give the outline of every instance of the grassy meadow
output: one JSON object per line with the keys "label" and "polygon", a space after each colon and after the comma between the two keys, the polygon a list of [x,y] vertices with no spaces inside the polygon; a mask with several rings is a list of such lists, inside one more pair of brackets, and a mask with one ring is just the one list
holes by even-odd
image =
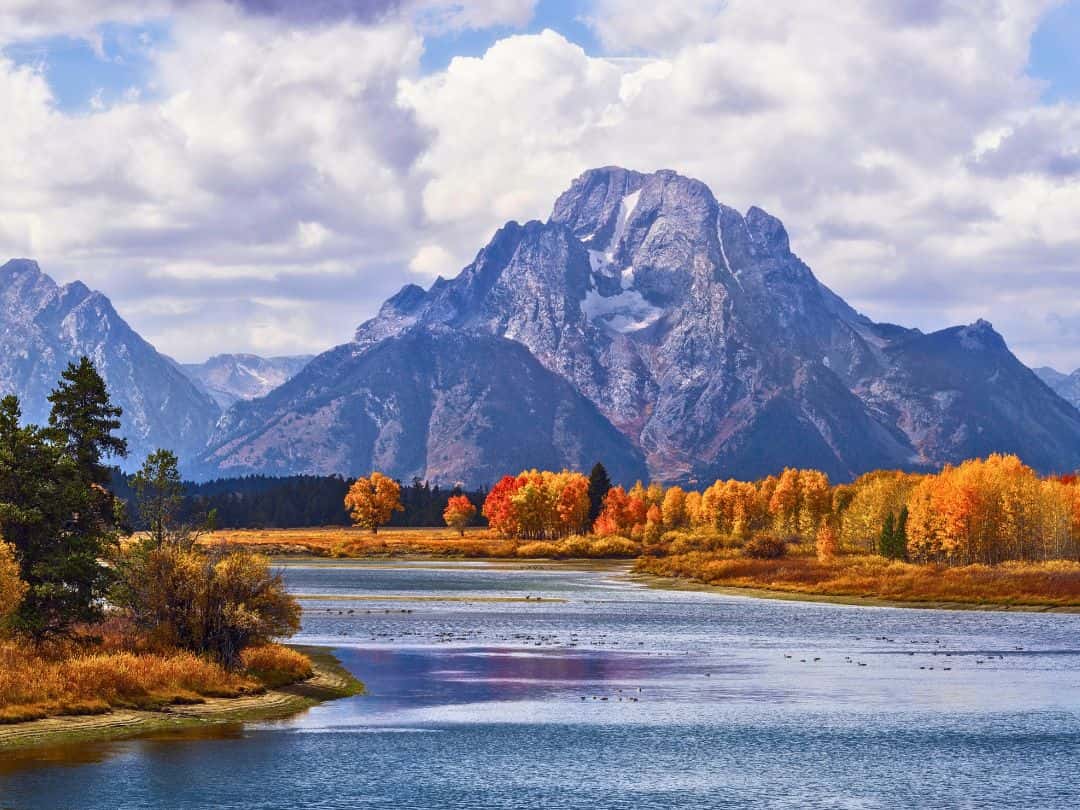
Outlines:
{"label": "grassy meadow", "polygon": [[319,527],[306,529],[222,530],[203,535],[199,542],[208,547],[222,544],[254,550],[264,554],[310,554],[316,556],[351,558],[410,557],[497,559],[632,559],[641,552],[641,544],[622,538],[574,535],[551,541],[505,538],[488,529],[467,529],[462,537],[458,531],[445,528],[383,528],[377,534],[361,528]]}

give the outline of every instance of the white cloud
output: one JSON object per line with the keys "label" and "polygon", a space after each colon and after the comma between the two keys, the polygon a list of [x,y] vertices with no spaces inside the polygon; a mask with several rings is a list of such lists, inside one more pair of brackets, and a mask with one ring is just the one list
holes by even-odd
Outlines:
{"label": "white cloud", "polygon": [[[501,39],[480,58],[455,58],[444,72],[420,76],[423,36],[452,29],[523,25],[534,14],[535,0],[407,0],[366,4],[342,0],[297,7],[247,2],[11,0],[0,9],[0,40],[62,32],[91,37],[104,19],[134,22],[169,14],[169,42],[152,51],[153,91],[75,116],[58,111],[43,74],[0,58],[0,111],[12,125],[0,129],[0,254],[35,256],[61,279],[80,277],[105,290],[148,338],[187,359],[222,350],[306,351],[345,338],[395,287],[420,275],[450,274],[466,263],[506,219],[545,218],[556,195],[587,167],[614,163],[645,170],[670,167],[708,182],[720,199],[742,209],[759,203],[784,219],[798,251],[824,280],[874,317],[932,328],[988,316],[1027,361],[1079,365],[1080,304],[1075,304],[1080,243],[1080,112],[1075,104],[1041,105],[1041,86],[1025,75],[1030,37],[1050,3],[873,0],[830,5],[739,0],[645,4],[630,0],[596,0],[587,15],[608,55],[595,56],[553,32]],[[192,317],[212,327],[190,341]],[[268,303],[294,301],[293,314]]]}
{"label": "white cloud", "polygon": [[[670,167],[708,182],[720,199],[742,209],[758,203],[785,219],[795,248],[826,282],[874,316],[935,329],[980,315],[992,318],[1021,355],[1032,362],[1047,354],[1043,335],[1070,309],[1060,287],[1080,283],[1080,268],[1067,249],[1080,247],[1077,106],[1040,107],[1040,86],[1025,74],[1030,37],[1047,4],[873,2],[824,6],[794,2],[665,3],[663,22],[648,4],[601,0],[590,19],[606,45],[646,55],[637,62],[591,57],[553,32],[503,40],[480,59],[457,59],[443,74],[403,83],[401,97],[434,136],[421,162],[429,177],[424,190],[424,210],[461,262],[476,248],[476,239],[456,241],[458,233],[487,234],[504,219],[544,217],[555,194],[585,167],[615,163],[645,170]],[[1071,364],[1080,365],[1080,351],[1070,350]]]}
{"label": "white cloud", "polygon": [[409,262],[409,268],[413,273],[433,279],[438,276],[450,277],[454,275],[459,266],[455,261],[454,256],[440,245],[427,244],[420,247]]}

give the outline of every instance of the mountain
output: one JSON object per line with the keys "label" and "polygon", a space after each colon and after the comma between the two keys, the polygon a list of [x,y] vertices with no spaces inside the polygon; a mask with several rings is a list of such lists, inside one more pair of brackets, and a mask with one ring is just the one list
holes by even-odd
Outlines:
{"label": "mountain", "polygon": [[250,354],[219,354],[202,363],[194,364],[178,364],[182,371],[202,390],[214,399],[223,411],[239,400],[248,400],[264,396],[290,379],[312,359],[312,355],[273,357],[265,358]]}
{"label": "mountain", "polygon": [[603,457],[614,475],[627,480],[647,474],[641,453],[566,381],[544,368],[521,344],[495,336],[465,334],[436,328],[410,330],[367,349],[345,344],[317,357],[296,377],[260,400],[238,403],[223,418],[216,447],[205,458],[219,473],[231,476],[253,473],[286,474],[319,470],[352,473],[380,469],[405,480],[418,476],[446,482],[492,482],[507,471],[531,467],[584,467]]}
{"label": "mountain", "polygon": [[[792,251],[783,223],[756,206],[743,214],[719,202],[705,184],[667,170],[646,174],[609,166],[584,173],[556,202],[547,222],[507,223],[454,279],[439,279],[427,290],[410,284],[386,302],[376,317],[358,327],[354,341],[321,356],[268,398],[240,404],[221,422],[206,460],[214,470],[254,469],[265,463],[284,472],[359,472],[375,467],[437,478],[463,476],[467,483],[490,482],[489,471],[452,460],[481,458],[499,473],[527,465],[579,465],[559,443],[522,463],[510,446],[540,392],[503,385],[500,376],[532,359],[576,394],[569,408],[585,414],[583,398],[644,458],[650,477],[667,481],[707,481],[726,476],[756,477],[793,465],[818,467],[840,481],[878,467],[929,468],[998,450],[1015,452],[1041,471],[1069,471],[1080,465],[1080,415],[1017,360],[986,321],[929,334],[867,319],[822,284]],[[437,407],[403,410],[410,397],[482,410],[451,442]],[[558,429],[581,452],[596,429],[566,416]],[[479,365],[466,370],[447,347]],[[535,440],[547,443],[546,413]],[[413,358],[402,346],[413,345],[426,355]],[[506,341],[528,350],[512,354]]]}
{"label": "mountain", "polygon": [[1069,374],[1065,374],[1048,367],[1033,369],[1037,375],[1051,388],[1075,407],[1080,409],[1080,368]]}
{"label": "mountain", "polygon": [[47,398],[67,364],[85,354],[93,361],[104,378],[114,401],[123,408],[122,433],[128,440],[130,454],[123,467],[130,469],[139,465],[146,454],[161,446],[177,451],[183,459],[193,459],[202,451],[221,412],[217,404],[138,334],[117,314],[108,298],[77,281],[60,287],[31,260],[17,259],[0,266],[0,393],[19,395],[27,422],[46,423],[49,409]]}

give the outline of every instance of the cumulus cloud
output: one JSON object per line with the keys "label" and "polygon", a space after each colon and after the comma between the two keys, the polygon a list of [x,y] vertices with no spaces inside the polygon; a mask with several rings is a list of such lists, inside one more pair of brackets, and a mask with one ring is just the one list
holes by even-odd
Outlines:
{"label": "cumulus cloud", "polygon": [[[659,7],[622,0],[599,0],[589,18],[608,50],[636,53],[634,61],[591,56],[553,32],[504,40],[479,59],[457,59],[442,74],[404,83],[400,96],[433,135],[421,163],[430,176],[424,188],[424,210],[450,246],[456,234],[485,234],[501,219],[541,217],[555,194],[587,166],[617,163],[643,169],[672,168],[707,181],[721,200],[743,209],[758,203],[785,219],[795,248],[828,284],[873,316],[933,329],[981,316],[993,319],[1022,357],[1034,361],[1046,356],[1046,335],[1064,310],[1061,285],[1080,282],[1080,267],[1068,257],[1080,238],[1073,212],[1078,211],[1076,105],[1040,106],[1041,86],[1025,74],[1031,35],[1049,3],[872,2],[824,6],[794,2],[676,3]],[[454,250],[460,261],[469,257],[464,243]]]}
{"label": "cumulus cloud", "polygon": [[[420,0],[281,2],[277,0],[11,1],[0,12],[0,40],[62,32],[91,36],[100,22],[169,18],[169,40],[152,53],[153,93],[75,115],[60,113],[41,72],[0,59],[0,108],[15,125],[0,129],[0,252],[37,256],[61,278],[81,277],[109,293],[142,333],[186,360],[221,350],[310,351],[344,338],[397,286],[419,276],[450,275],[467,262],[506,219],[546,218],[555,197],[584,168],[615,163],[646,171],[670,167],[707,182],[722,201],[742,209],[758,204],[786,220],[794,247],[828,285],[876,318],[931,328],[987,316],[1027,361],[1080,365],[1065,325],[1080,323],[1080,304],[1074,305],[1080,243],[1080,112],[1075,104],[1042,105],[1042,87],[1026,74],[1030,36],[1053,2],[871,0],[825,6],[798,2],[593,0],[584,14],[604,52],[591,54],[554,31],[504,37],[478,57],[458,57],[436,74],[419,72],[425,37],[456,29],[525,25],[536,0]],[[192,339],[191,322],[215,325]]]}

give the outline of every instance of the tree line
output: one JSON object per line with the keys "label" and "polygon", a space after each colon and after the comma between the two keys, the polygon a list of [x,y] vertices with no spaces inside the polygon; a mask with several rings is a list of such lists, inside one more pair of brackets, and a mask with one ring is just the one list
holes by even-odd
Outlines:
{"label": "tree line", "polygon": [[[1080,558],[1080,481],[1074,476],[1042,477],[1015,456],[995,454],[927,474],[885,470],[866,473],[850,483],[835,485],[819,470],[790,468],[755,481],[718,480],[701,491],[638,481],[629,489],[612,484],[601,463],[588,476],[572,471],[529,470],[499,479],[478,509],[496,535],[530,541],[547,541],[588,534],[629,539],[653,554],[738,546],[751,556],[780,556],[790,544],[813,543],[821,558],[854,551],[901,560],[959,565]],[[398,485],[375,472],[371,479],[358,479],[344,499],[355,524],[376,530],[400,510]],[[449,500],[442,520],[458,529],[477,517],[474,502]]]}
{"label": "tree line", "polygon": [[[333,476],[302,475],[279,477],[253,475],[198,483],[183,482],[178,519],[187,522],[198,522],[210,517],[215,528],[230,529],[299,528],[321,526],[349,526],[350,518],[343,499],[356,479]],[[399,482],[402,511],[393,513],[387,524],[392,527],[426,527],[442,525],[444,512],[452,496],[465,496],[478,510],[488,493],[484,490],[465,491],[459,488],[447,488],[415,477],[407,486]],[[145,522],[139,512],[132,477],[114,469],[112,489],[127,505],[132,528],[143,530]],[[473,516],[467,526],[485,525],[482,516]]]}

